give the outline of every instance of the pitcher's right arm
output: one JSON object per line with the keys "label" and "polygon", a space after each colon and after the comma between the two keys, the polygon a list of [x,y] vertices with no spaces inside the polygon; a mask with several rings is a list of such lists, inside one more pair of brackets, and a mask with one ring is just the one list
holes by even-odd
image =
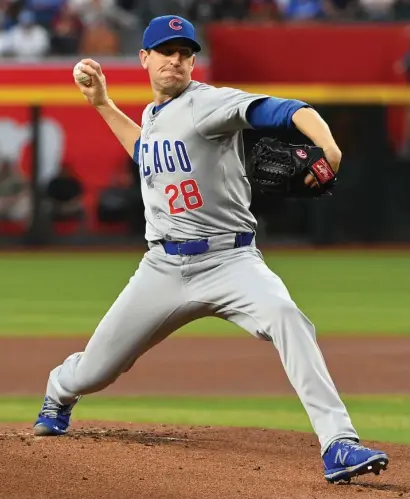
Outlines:
{"label": "pitcher's right arm", "polygon": [[133,158],[135,145],[141,135],[141,127],[138,125],[119,109],[116,106],[114,102],[110,99],[108,99],[107,103],[95,107],[113,132],[129,155]]}
{"label": "pitcher's right arm", "polygon": [[75,80],[76,84],[89,103],[93,105],[108,125],[128,154],[133,158],[135,146],[141,135],[141,127],[137,124],[117,107],[113,101],[108,97],[105,76],[102,71],[100,64],[92,59],[81,59],[81,71],[91,76],[92,80],[91,85],[86,85]]}

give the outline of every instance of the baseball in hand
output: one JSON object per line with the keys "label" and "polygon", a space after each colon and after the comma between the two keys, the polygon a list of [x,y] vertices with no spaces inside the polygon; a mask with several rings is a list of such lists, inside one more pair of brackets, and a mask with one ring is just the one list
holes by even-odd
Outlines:
{"label": "baseball in hand", "polygon": [[87,86],[91,85],[92,81],[91,76],[85,73],[81,70],[82,66],[82,63],[77,63],[74,68],[73,71],[73,76],[76,81],[83,84]]}

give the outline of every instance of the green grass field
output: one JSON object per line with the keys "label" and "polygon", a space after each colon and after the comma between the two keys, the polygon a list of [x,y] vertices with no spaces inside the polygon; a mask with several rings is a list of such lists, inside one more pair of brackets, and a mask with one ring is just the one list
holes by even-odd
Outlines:
{"label": "green grass field", "polygon": [[[110,398],[93,395],[85,398],[75,407],[75,420],[95,420],[194,425],[233,426],[270,428],[312,432],[312,428],[305,412],[299,401],[293,397],[250,398],[184,397],[152,397],[134,397]],[[344,399],[356,428],[362,438],[368,440],[385,441],[397,443],[410,444],[410,397],[362,396],[358,397],[346,396]],[[9,398],[2,397],[0,401],[0,422],[8,423],[19,422],[32,422],[36,415],[41,404],[41,397]]]}
{"label": "green grass field", "polygon": [[[266,262],[284,281],[296,302],[315,324],[319,335],[382,334],[410,335],[410,252],[330,252],[320,251],[296,252],[277,251],[264,254]],[[122,253],[0,254],[0,336],[89,336],[137,267],[142,254]],[[245,426],[312,431],[308,418],[297,397],[273,397],[269,398],[149,397],[119,398],[103,397],[98,394],[84,398],[75,410],[75,419],[103,419],[109,421],[168,423],[195,425]],[[346,395],[345,400],[354,423],[362,438],[366,439],[410,444],[410,397],[386,396],[351,397]],[[0,397],[0,422],[32,422],[41,404],[41,397]],[[240,328],[218,319],[202,319],[182,328],[177,335],[246,335]]]}
{"label": "green grass field", "polygon": [[[296,302],[315,324],[319,335],[332,334],[410,334],[410,252],[291,252],[279,251],[265,254],[266,262],[284,281]],[[0,335],[26,336],[55,335],[59,336],[90,335],[99,321],[135,270],[142,255],[127,253],[91,254],[0,254],[0,274],[1,278],[0,297]],[[241,329],[219,319],[206,319],[196,321],[181,329],[177,334],[212,335],[236,335],[245,334]]]}

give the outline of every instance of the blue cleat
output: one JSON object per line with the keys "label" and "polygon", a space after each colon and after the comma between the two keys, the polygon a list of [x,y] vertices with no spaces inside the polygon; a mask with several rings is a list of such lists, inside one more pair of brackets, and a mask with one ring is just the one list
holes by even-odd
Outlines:
{"label": "blue cleat", "polygon": [[44,402],[34,426],[34,434],[37,436],[57,436],[66,434],[70,423],[70,418],[72,409],[78,400],[70,405],[63,405],[56,402],[50,397],[45,396]]}
{"label": "blue cleat", "polygon": [[335,483],[341,482],[348,483],[353,477],[369,473],[373,473],[378,476],[381,470],[386,470],[389,460],[387,454],[381,451],[367,448],[349,439],[340,439],[332,443],[326,452],[323,457],[325,474],[325,478],[328,482]]}

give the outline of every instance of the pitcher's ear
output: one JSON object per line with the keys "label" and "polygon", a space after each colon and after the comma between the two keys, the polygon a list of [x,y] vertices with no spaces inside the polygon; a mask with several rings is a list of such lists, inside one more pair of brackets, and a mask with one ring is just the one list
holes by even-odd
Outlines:
{"label": "pitcher's ear", "polygon": [[192,59],[191,70],[191,74],[193,70],[196,62],[196,56],[197,55],[193,54]]}
{"label": "pitcher's ear", "polygon": [[141,64],[144,69],[147,69],[147,59],[150,51],[147,51],[143,49],[141,49],[139,53],[139,56]]}

